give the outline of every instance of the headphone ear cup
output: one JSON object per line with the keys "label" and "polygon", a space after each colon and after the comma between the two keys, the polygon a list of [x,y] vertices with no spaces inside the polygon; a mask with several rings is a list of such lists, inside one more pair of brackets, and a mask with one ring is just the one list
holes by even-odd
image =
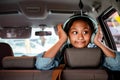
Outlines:
{"label": "headphone ear cup", "polygon": [[91,43],[94,43],[94,38],[96,34],[97,33],[93,33],[91,36]]}
{"label": "headphone ear cup", "polygon": [[98,26],[95,26],[96,28],[94,32],[92,33],[91,38],[91,43],[94,43],[94,39],[96,34],[98,30]]}

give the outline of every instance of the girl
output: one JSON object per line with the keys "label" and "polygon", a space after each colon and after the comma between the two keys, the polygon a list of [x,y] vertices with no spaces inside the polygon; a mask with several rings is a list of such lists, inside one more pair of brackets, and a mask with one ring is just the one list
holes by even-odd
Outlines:
{"label": "girl", "polygon": [[95,47],[95,45],[101,48],[104,53],[105,57],[105,60],[103,66],[104,66],[112,70],[120,70],[120,53],[118,52],[116,52],[110,49],[101,42],[102,36],[101,32],[100,27],[98,27],[95,20],[90,17],[86,15],[75,15],[71,17],[64,23],[63,27],[62,29],[62,24],[58,24],[58,33],[59,39],[57,43],[47,51],[42,53],[37,56],[36,64],[35,65],[37,69],[44,70],[49,70],[59,66],[60,63],[62,62],[63,58],[62,54],[61,49],[68,39],[70,43],[66,43],[71,45],[70,46],[77,48],[94,47]]}

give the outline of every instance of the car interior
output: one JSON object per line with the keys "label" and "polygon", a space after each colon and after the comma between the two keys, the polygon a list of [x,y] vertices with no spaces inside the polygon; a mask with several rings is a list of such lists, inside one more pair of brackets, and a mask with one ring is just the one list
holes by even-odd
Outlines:
{"label": "car interior", "polygon": [[[38,70],[35,66],[36,56],[41,53],[48,50],[50,48],[59,40],[59,37],[57,31],[57,25],[60,23],[64,24],[65,21],[71,16],[75,14],[79,14],[84,13],[91,16],[92,17],[97,20],[101,27],[103,35],[103,43],[109,47],[110,48],[114,50],[120,51],[120,4],[120,0],[1,0],[0,3],[0,80],[52,80],[52,74],[54,70]],[[98,47],[94,48],[86,48],[80,49],[72,48],[68,48],[64,51],[64,55],[65,67],[62,72],[60,78],[61,76],[61,80],[118,80],[120,79],[119,74],[120,76],[120,71],[112,71],[102,66],[101,66],[103,62],[103,54],[102,50]],[[116,18],[117,14],[118,18]],[[116,19],[116,23],[114,20]],[[110,24],[113,23],[115,24]]]}

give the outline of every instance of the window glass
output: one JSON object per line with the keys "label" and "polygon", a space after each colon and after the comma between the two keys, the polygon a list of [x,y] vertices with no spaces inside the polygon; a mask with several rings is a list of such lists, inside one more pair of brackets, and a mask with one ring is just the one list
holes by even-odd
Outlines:
{"label": "window glass", "polygon": [[37,28],[36,27],[32,28],[32,30],[31,37],[26,39],[0,39],[0,42],[5,42],[9,44],[10,44],[11,48],[12,47],[14,54],[14,56],[25,56],[23,55],[30,56],[35,56],[40,53],[47,50],[51,47],[57,42],[58,38],[58,36],[56,35],[53,27],[43,29],[45,30],[43,31],[52,31],[52,35],[46,36],[35,36],[35,32],[37,31],[41,31],[41,28]]}
{"label": "window glass", "polygon": [[110,16],[106,21],[107,25],[108,25],[111,32],[113,36],[114,40],[116,44],[117,50],[120,51],[120,17],[118,13],[119,12],[116,12]]}

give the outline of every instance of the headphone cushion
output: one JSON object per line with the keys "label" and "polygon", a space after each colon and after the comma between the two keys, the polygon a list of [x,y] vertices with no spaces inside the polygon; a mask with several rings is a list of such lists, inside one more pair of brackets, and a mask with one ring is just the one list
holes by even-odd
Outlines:
{"label": "headphone cushion", "polygon": [[96,34],[98,30],[98,26],[96,24],[95,29],[96,30],[92,33],[91,38],[91,43],[94,43],[94,39]]}
{"label": "headphone cushion", "polygon": [[94,39],[96,34],[94,32],[91,36],[91,43],[94,43]]}

